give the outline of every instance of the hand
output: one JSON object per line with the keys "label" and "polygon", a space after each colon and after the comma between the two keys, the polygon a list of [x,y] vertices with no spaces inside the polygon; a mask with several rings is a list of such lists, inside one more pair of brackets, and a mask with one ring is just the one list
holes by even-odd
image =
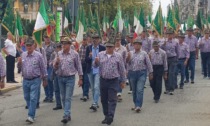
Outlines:
{"label": "hand", "polygon": [[83,83],[82,79],[79,79],[78,84],[80,88],[83,84]]}
{"label": "hand", "polygon": [[167,73],[164,74],[164,79],[167,80],[168,76],[167,77]]}
{"label": "hand", "polygon": [[132,53],[128,52],[128,55],[126,59],[128,62],[131,58],[131,54]]}
{"label": "hand", "polygon": [[57,56],[56,63],[58,64],[60,62],[60,58],[58,57]]}
{"label": "hand", "polygon": [[46,87],[48,85],[47,80],[48,79],[44,79],[43,82],[43,87]]}
{"label": "hand", "polygon": [[184,64],[184,66],[186,66],[188,62],[189,61],[185,61]]}
{"label": "hand", "polygon": [[99,57],[95,57],[95,63],[98,64],[99,62]]}
{"label": "hand", "polygon": [[198,59],[198,55],[196,55],[196,59]]}
{"label": "hand", "polygon": [[120,86],[121,86],[121,89],[124,89],[126,84],[124,83],[126,82],[122,82]]}
{"label": "hand", "polygon": [[92,57],[92,52],[90,52],[89,55],[89,57]]}
{"label": "hand", "polygon": [[150,73],[149,76],[149,80],[153,80],[153,73]]}
{"label": "hand", "polygon": [[0,82],[0,89],[3,89],[5,87],[5,83],[4,82]]}

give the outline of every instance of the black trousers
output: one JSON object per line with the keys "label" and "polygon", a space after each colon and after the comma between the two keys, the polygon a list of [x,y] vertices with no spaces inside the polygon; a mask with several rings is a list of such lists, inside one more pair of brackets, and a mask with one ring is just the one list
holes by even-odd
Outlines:
{"label": "black trousers", "polygon": [[14,81],[14,75],[15,61],[15,57],[14,57],[10,55],[9,55],[7,56],[6,57],[6,73],[7,77],[6,75],[7,82],[10,81]]}
{"label": "black trousers", "polygon": [[164,66],[162,65],[153,65],[153,80],[150,80],[150,85],[153,91],[154,95],[154,100],[159,100],[161,95],[162,89],[162,80],[164,72]]}
{"label": "black trousers", "polygon": [[207,77],[207,76],[210,77],[210,52],[201,52],[202,63],[204,72],[204,76]]}
{"label": "black trousers", "polygon": [[117,103],[117,93],[119,85],[119,81],[118,78],[112,79],[108,79],[100,78],[100,85],[101,97],[101,101],[103,109],[103,112],[106,117],[109,117],[114,118],[115,111]]}

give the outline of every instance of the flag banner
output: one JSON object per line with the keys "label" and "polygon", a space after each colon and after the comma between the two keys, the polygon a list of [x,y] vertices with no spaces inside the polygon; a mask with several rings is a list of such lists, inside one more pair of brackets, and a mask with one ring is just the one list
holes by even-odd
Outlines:
{"label": "flag banner", "polygon": [[1,23],[3,18],[6,11],[7,6],[8,2],[8,0],[1,0],[0,3],[0,23]]}
{"label": "flag banner", "polygon": [[49,23],[49,19],[46,11],[45,4],[44,0],[42,0],[40,5],[39,12],[38,12],[36,21],[33,34],[36,42],[41,48],[42,45],[42,30],[46,29],[48,27]]}
{"label": "flag banner", "polygon": [[16,13],[17,14],[16,19],[16,28],[17,36],[23,37],[21,36],[25,35],[23,33],[23,29],[20,15],[17,11]]}
{"label": "flag banner", "polygon": [[12,33],[13,37],[15,34],[15,29],[16,25],[15,24],[16,22],[14,12],[12,1],[13,0],[8,0],[8,2],[5,12],[4,16],[2,20],[2,25],[7,31]]}
{"label": "flag banner", "polygon": [[62,32],[61,28],[62,30],[62,25],[61,20],[62,16],[62,12],[57,11],[56,14],[56,42],[60,42],[60,36],[62,35],[61,30]]}

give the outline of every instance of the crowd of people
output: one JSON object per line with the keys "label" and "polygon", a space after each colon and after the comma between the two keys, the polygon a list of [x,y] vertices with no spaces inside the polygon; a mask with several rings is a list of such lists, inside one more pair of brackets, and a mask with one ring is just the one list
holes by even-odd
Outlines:
{"label": "crowd of people", "polygon": [[[9,32],[3,51],[6,56],[6,66],[2,55],[0,52],[0,78],[1,76],[0,86],[3,87],[5,75],[7,83],[16,83],[14,76],[15,58],[18,58],[18,73],[22,73],[23,79],[23,86],[24,98],[26,102],[26,109],[28,109],[28,117],[26,121],[33,124],[36,113],[36,108],[39,108],[40,98],[41,83],[43,83],[45,94],[43,102],[52,103],[55,96],[56,106],[52,110],[57,110],[64,109],[64,115],[61,121],[63,123],[71,122],[71,107],[72,99],[77,73],[79,77],[78,85],[81,86],[83,91],[81,100],[85,102],[90,99],[93,99],[89,109],[95,112],[99,109],[99,98],[101,101],[104,117],[102,124],[106,124],[110,125],[113,121],[117,102],[123,102],[122,93],[126,83],[131,88],[128,93],[132,93],[134,106],[130,109],[138,113],[142,110],[145,82],[146,84],[147,76],[154,95],[153,99],[155,103],[159,102],[162,92],[162,82],[164,79],[165,85],[165,90],[163,94],[174,95],[174,90],[179,88],[183,90],[185,82],[195,84],[195,62],[199,55],[200,50],[202,65],[202,70],[204,78],[210,79],[210,31],[206,29],[203,36],[198,37],[192,28],[187,29],[186,34],[178,33],[169,28],[167,29],[164,37],[160,38],[157,32],[153,31],[148,34],[148,29],[143,29],[142,33],[136,38],[134,38],[134,33],[127,34],[125,38],[119,33],[109,38],[105,37],[101,40],[98,33],[86,34],[83,35],[83,41],[79,46],[75,39],[75,33],[70,36],[61,36],[60,43],[54,43],[46,33],[42,36],[44,41],[41,48],[37,45],[32,38],[22,39],[21,44],[21,48],[16,48],[12,41],[12,36]],[[181,77],[180,82],[176,81],[179,74]],[[91,89],[92,95],[89,97],[89,89]]]}

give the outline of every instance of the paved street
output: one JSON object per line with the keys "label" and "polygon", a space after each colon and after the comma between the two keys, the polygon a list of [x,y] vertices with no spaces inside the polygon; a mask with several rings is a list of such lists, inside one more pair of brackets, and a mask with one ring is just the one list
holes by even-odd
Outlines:
{"label": "paved street", "polygon": [[[195,84],[189,84],[185,85],[184,90],[177,89],[174,96],[165,95],[163,94],[159,103],[157,104],[152,101],[153,96],[152,91],[148,84],[148,82],[145,91],[143,109],[141,113],[137,114],[130,110],[131,107],[133,107],[132,99],[131,95],[127,94],[128,87],[124,90],[123,97],[123,102],[118,104],[117,107],[116,114],[114,122],[111,126],[210,126],[210,80],[206,79],[202,79],[200,68],[200,59],[197,63]],[[25,110],[25,102],[23,98],[22,87],[13,91],[7,93],[0,97],[0,126],[25,126],[28,124],[25,122],[27,115],[27,110]],[[76,86],[75,85],[75,89],[72,106],[72,121],[65,125],[70,126],[103,126],[100,121],[104,118],[102,113],[101,106],[98,112],[94,113],[89,110],[89,106],[91,105],[91,100],[85,103],[80,101],[81,93],[81,89]],[[32,126],[61,126],[63,125],[60,121],[63,115],[63,110],[55,111],[51,110],[55,106],[55,102],[53,103],[41,103],[41,107],[37,110],[37,114],[36,121]],[[42,96],[41,101],[44,98],[43,89],[42,92]]]}

